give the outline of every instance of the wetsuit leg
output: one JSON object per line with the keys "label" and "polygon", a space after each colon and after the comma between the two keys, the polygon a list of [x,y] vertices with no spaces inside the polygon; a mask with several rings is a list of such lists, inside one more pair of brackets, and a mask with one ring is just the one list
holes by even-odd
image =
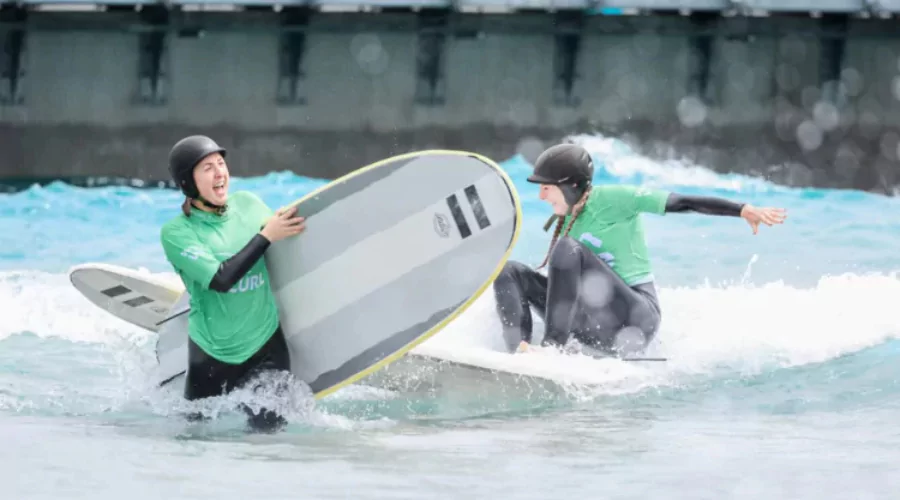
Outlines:
{"label": "wetsuit leg", "polygon": [[546,304],[547,278],[524,264],[508,260],[493,284],[498,313],[503,327],[503,335],[509,352],[514,352],[522,341],[531,342],[533,325],[530,306],[534,307],[543,319]]}
{"label": "wetsuit leg", "polygon": [[239,379],[243,372],[243,365],[235,365],[222,362],[210,356],[188,336],[188,364],[184,392],[184,397],[190,401],[227,394],[235,388],[235,381]]}
{"label": "wetsuit leg", "polygon": [[560,239],[552,251],[548,266],[548,279],[545,344],[565,345],[571,334],[584,345],[612,354],[626,355],[643,349],[655,335],[660,323],[660,312],[653,285],[649,283],[630,287],[613,270],[610,266],[581,243],[568,236]]}
{"label": "wetsuit leg", "polygon": [[[290,371],[290,356],[280,324],[273,335],[261,349],[245,362],[240,364],[228,364],[211,357],[189,338],[188,343],[188,353],[189,363],[186,376],[184,397],[189,400],[195,400],[227,394],[235,389],[254,382],[257,376],[266,370],[277,370]],[[244,405],[243,410],[248,414],[249,423],[254,429],[273,430],[287,422],[282,417],[267,409],[263,409],[257,414]],[[283,391],[284,387],[277,387],[277,391]]]}
{"label": "wetsuit leg", "polygon": [[[251,385],[257,385],[257,378],[266,372],[276,372],[281,371],[290,372],[290,359],[288,347],[280,325],[272,337],[254,357],[255,361],[237,383],[240,388]],[[275,431],[287,424],[286,419],[273,410],[261,408],[258,414],[248,407],[244,406],[244,410],[248,416],[250,427],[258,431],[269,432]],[[285,394],[291,389],[282,378],[274,389],[275,393],[279,395]]]}

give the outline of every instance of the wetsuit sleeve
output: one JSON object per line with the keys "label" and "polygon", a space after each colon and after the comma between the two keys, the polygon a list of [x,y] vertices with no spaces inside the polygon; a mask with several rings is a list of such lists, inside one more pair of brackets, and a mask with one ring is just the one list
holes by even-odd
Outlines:
{"label": "wetsuit sleeve", "polygon": [[230,258],[220,264],[209,285],[209,289],[224,293],[230,290],[256,263],[264,254],[270,244],[269,240],[257,232],[253,237],[243,248]]}
{"label": "wetsuit sleeve", "polygon": [[665,207],[666,212],[680,213],[685,212],[695,212],[710,215],[728,216],[739,217],[745,204],[735,202],[721,198],[712,197],[683,195],[675,193],[671,193],[668,197]]}
{"label": "wetsuit sleeve", "polygon": [[[257,262],[263,256],[270,245],[270,241],[257,232],[243,248],[234,255],[220,264],[210,283],[209,288],[216,291],[224,293],[228,291],[243,278],[246,274]],[[269,219],[274,213],[259,196],[251,192],[244,193],[252,199],[254,218],[258,218],[258,225],[257,229],[261,231]]]}
{"label": "wetsuit sleeve", "polygon": [[256,234],[241,250],[225,261],[219,262],[189,229],[166,229],[162,235],[162,242],[166,256],[176,270],[193,280],[213,290],[224,293],[231,289],[250,269],[264,254],[271,242],[260,234]]}

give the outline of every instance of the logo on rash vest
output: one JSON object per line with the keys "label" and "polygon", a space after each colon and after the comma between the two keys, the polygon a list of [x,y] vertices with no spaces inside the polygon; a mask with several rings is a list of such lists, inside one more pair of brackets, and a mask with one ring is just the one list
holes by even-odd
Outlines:
{"label": "logo on rash vest", "polygon": [[265,284],[262,273],[258,273],[251,275],[246,275],[236,284],[229,290],[229,293],[241,293],[258,289]]}
{"label": "logo on rash vest", "polygon": [[209,258],[209,255],[204,248],[197,246],[192,246],[187,248],[181,252],[181,256],[188,258],[192,260],[196,260],[200,257]]}
{"label": "logo on rash vest", "polygon": [[593,247],[594,247],[596,255],[602,259],[611,267],[615,267],[615,259],[614,255],[608,252],[601,252],[603,243],[603,241],[590,233],[586,232],[580,235],[579,240],[584,242]]}

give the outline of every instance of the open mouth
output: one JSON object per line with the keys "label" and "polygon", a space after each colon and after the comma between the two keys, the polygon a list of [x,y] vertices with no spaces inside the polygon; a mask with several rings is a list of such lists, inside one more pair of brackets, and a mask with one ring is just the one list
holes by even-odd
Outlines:
{"label": "open mouth", "polygon": [[225,192],[225,183],[226,182],[222,181],[218,183],[217,183],[213,186],[213,190],[216,195],[219,196],[223,196]]}

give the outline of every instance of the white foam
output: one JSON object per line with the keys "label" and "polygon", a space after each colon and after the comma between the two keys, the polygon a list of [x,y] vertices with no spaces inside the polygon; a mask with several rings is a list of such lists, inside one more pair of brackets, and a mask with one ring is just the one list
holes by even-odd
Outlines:
{"label": "white foam", "polygon": [[0,273],[0,303],[4,304],[5,314],[0,315],[0,339],[19,333],[29,332],[42,337],[58,337],[73,341],[111,343],[123,337],[138,337],[147,333],[143,330],[113,316],[92,304],[73,287],[65,274],[53,274],[37,271],[14,271]]}
{"label": "white foam", "polygon": [[[682,371],[701,372],[723,366],[742,371],[753,371],[763,365],[775,363],[784,366],[825,361],[897,337],[900,330],[894,299],[900,295],[900,279],[894,274],[824,276],[813,288],[798,288],[782,283],[772,283],[762,286],[744,286],[684,288],[661,288],[659,294],[663,315],[663,325],[653,352],[671,359],[666,365]],[[0,339],[16,333],[30,332],[43,337],[57,337],[69,340],[113,344],[125,338],[137,343],[150,333],[120,320],[91,304],[72,287],[64,274],[25,271],[0,273],[0,300],[8,313],[0,316]],[[441,332],[424,344],[426,349],[451,349],[490,356],[503,349],[503,342],[490,287],[472,306]],[[553,363],[550,356],[519,357],[515,363]],[[564,368],[577,377],[577,369],[571,358],[563,358]],[[543,325],[539,317],[535,316],[535,338],[541,338]]]}
{"label": "white foam", "polygon": [[[894,308],[895,298],[900,295],[900,279],[895,275],[848,275],[823,277],[815,287],[805,289],[779,283],[756,286],[681,288],[663,288],[658,292],[664,316],[660,333],[647,354],[670,359],[665,363],[632,363],[616,361],[599,361],[580,356],[551,355],[546,353],[510,356],[499,352],[503,346],[493,295],[489,291],[447,328],[421,346],[420,352],[500,366],[507,370],[542,374],[577,384],[594,384],[598,392],[605,394],[636,391],[649,386],[665,386],[677,384],[686,376],[712,373],[721,369],[740,374],[753,374],[778,366],[794,366],[825,361],[900,337],[900,328]],[[535,315],[535,338],[541,338],[543,325]]]}
{"label": "white foam", "polygon": [[[539,352],[511,356],[500,352],[504,346],[491,288],[442,332],[416,349],[422,352],[474,362],[594,386],[594,393],[609,394],[638,391],[647,387],[677,385],[686,376],[710,374],[720,370],[738,374],[753,374],[779,366],[792,366],[822,362],[899,337],[900,329],[894,304],[900,293],[900,279],[894,274],[845,275],[824,277],[812,288],[799,288],[782,283],[753,286],[663,288],[658,292],[664,316],[662,328],[648,355],[670,358],[667,363],[634,363],[604,361]],[[27,331],[39,336],[120,346],[145,344],[152,334],[109,315],[83,298],[69,283],[65,275],[30,271],[0,273],[0,301],[9,313],[0,316],[0,339]],[[535,316],[535,339],[542,338],[543,323]],[[159,401],[164,407],[174,401]]]}
{"label": "white foam", "polygon": [[665,323],[661,351],[676,360],[674,364],[682,370],[705,371],[721,365],[745,372],[758,372],[763,365],[793,366],[826,361],[897,337],[900,330],[895,305],[900,289],[900,279],[895,275],[847,275],[823,277],[812,289],[800,289],[779,282],[757,287],[736,286],[727,288],[673,289],[663,290],[661,297],[665,310]]}

